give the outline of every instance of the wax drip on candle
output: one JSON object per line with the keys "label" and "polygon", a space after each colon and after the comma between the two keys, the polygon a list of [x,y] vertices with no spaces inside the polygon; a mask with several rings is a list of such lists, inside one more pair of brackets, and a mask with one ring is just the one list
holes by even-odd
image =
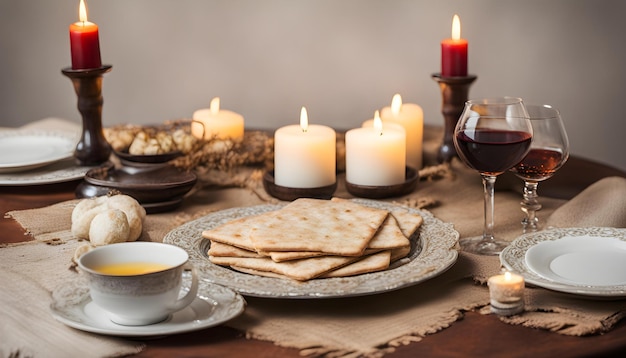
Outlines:
{"label": "wax drip on candle", "polygon": [[302,129],[303,132],[307,132],[308,130],[308,116],[306,108],[304,106],[301,108],[300,121],[300,125]]}
{"label": "wax drip on candle", "polygon": [[373,126],[374,130],[378,132],[381,137],[383,134],[383,125],[382,121],[380,117],[379,110],[375,111]]}
{"label": "wax drip on candle", "polygon": [[391,110],[393,115],[396,116],[400,114],[402,107],[402,99],[400,94],[395,94],[392,99],[391,106]]}
{"label": "wax drip on candle", "polygon": [[211,101],[210,106],[210,110],[211,114],[216,115],[219,113],[220,109],[220,98],[218,97],[214,97]]}

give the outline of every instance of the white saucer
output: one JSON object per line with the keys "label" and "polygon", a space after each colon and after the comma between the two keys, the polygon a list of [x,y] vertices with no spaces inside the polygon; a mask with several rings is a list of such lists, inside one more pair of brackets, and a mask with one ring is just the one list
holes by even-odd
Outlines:
{"label": "white saucer", "polygon": [[115,324],[107,318],[104,311],[91,300],[88,287],[84,281],[78,280],[65,283],[55,290],[52,295],[53,301],[50,307],[53,317],[59,321],[71,327],[89,332],[107,335],[133,337],[162,336],[198,330],[215,326],[225,322],[237,316],[243,312],[246,303],[242,296],[228,288],[200,280],[197,298],[186,308],[173,314],[165,321],[151,325],[139,326],[126,326]]}
{"label": "white saucer", "polygon": [[0,133],[0,173],[6,173],[19,172],[29,170],[50,164],[60,160],[72,157],[76,145],[77,139],[74,134],[59,132],[18,130],[14,131],[8,131]]}
{"label": "white saucer", "polygon": [[527,250],[525,257],[526,265],[538,275],[557,282],[578,285],[610,286],[621,285],[626,285],[626,242],[615,238],[601,237],[586,236],[567,236],[555,241],[549,241],[538,243]]}

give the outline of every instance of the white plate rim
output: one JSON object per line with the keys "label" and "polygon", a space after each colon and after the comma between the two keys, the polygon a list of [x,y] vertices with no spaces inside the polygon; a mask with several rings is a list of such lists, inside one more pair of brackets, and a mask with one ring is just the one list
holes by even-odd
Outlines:
{"label": "white plate rim", "polygon": [[[198,294],[194,302],[203,301],[202,304],[212,305],[214,309],[208,316],[201,319],[195,319],[187,322],[171,323],[174,319],[146,326],[127,326],[117,325],[111,322],[106,322],[107,326],[94,322],[94,318],[88,316],[84,311],[86,305],[92,303],[87,283],[83,280],[75,280],[59,286],[53,293],[53,301],[50,305],[50,312],[55,319],[68,326],[84,331],[100,334],[124,337],[141,337],[162,336],[189,332],[208,328],[219,325],[234,318],[243,312],[246,306],[246,302],[242,296],[229,288],[204,281],[199,282]],[[190,310],[193,303],[179,312]],[[172,316],[176,317],[177,313]]]}
{"label": "white plate rim", "polygon": [[39,185],[59,183],[75,180],[83,178],[85,173],[96,166],[78,166],[73,158],[68,158],[47,165],[43,167],[37,168],[22,172],[4,173],[0,173],[0,186],[16,186]]}
{"label": "white plate rim", "polygon": [[424,221],[419,230],[418,239],[422,246],[421,253],[407,263],[388,270],[349,277],[316,279],[301,283],[284,279],[256,276],[243,273],[213,264],[207,258],[208,241],[202,238],[202,231],[240,217],[259,214],[278,209],[287,204],[265,204],[221,210],[182,225],[166,234],[162,242],[182,247],[190,256],[190,260],[198,270],[199,276],[204,280],[226,286],[246,296],[269,298],[305,299],[348,297],[376,294],[398,289],[420,283],[443,273],[456,262],[458,255],[457,251],[459,234],[450,223],[445,223],[435,217],[428,211],[415,209],[384,202],[362,199],[350,199],[358,203],[387,210],[404,209],[410,213],[419,214],[423,217]]}
{"label": "white plate rim", "polygon": [[525,254],[530,247],[542,242],[554,240],[558,240],[564,237],[581,237],[585,236],[594,237],[609,237],[616,238],[622,241],[626,241],[626,229],[621,229],[609,227],[575,227],[573,228],[554,228],[522,235],[511,242],[500,254],[500,261],[505,268],[523,276],[527,283],[555,291],[579,295],[583,296],[616,298],[626,297],[626,285],[601,286],[574,284],[558,282],[545,278],[531,270],[526,263]]}
{"label": "white plate rim", "polygon": [[74,133],[59,131],[27,130],[11,130],[7,131],[0,131],[0,140],[8,138],[20,138],[24,140],[30,138],[36,141],[48,138],[54,140],[59,139],[62,146],[63,150],[51,153],[48,157],[44,157],[34,160],[18,163],[0,163],[0,172],[4,173],[22,171],[39,167],[64,159],[68,158],[72,156],[78,139]]}

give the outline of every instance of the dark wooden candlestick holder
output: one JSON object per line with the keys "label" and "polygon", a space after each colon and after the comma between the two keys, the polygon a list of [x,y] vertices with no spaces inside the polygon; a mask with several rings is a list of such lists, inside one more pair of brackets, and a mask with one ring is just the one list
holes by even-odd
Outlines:
{"label": "dark wooden candlestick holder", "polygon": [[82,117],[82,136],[75,149],[74,155],[80,165],[96,165],[107,161],[111,153],[111,148],[104,136],[102,122],[102,114],[103,98],[101,94],[103,74],[111,71],[112,66],[108,65],[104,65],[98,68],[75,70],[68,68],[62,69],[62,73],[71,79],[78,99],[77,107]]}
{"label": "dark wooden candlestick holder", "polygon": [[468,99],[469,89],[471,85],[478,77],[473,75],[454,77],[442,77],[438,72],[430,76],[439,84],[442,96],[442,113],[444,117],[444,135],[443,142],[438,151],[437,157],[438,163],[450,162],[454,156],[458,156],[453,141],[454,131],[458,120],[464,108],[464,104]]}

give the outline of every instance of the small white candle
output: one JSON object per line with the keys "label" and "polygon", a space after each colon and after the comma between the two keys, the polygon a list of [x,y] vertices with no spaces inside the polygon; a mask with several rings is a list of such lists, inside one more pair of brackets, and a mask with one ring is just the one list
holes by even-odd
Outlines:
{"label": "small white candle", "polygon": [[490,292],[490,297],[497,302],[506,303],[516,302],[522,299],[525,285],[524,277],[507,271],[503,274],[490,277],[488,280],[488,284]]}
{"label": "small white candle", "polygon": [[524,307],[524,294],[525,282],[522,276],[509,272],[505,272],[504,274],[493,276],[488,279],[488,283],[490,294],[490,301],[492,311],[498,314],[507,315],[517,314],[523,311]]}
{"label": "small white candle", "polygon": [[241,140],[244,135],[244,117],[241,115],[232,111],[220,109],[220,100],[218,96],[211,100],[210,108],[206,109],[199,109],[193,113],[191,128],[191,132],[194,137],[207,140],[212,138]]}
{"label": "small white candle", "polygon": [[391,106],[385,107],[381,110],[381,118],[384,123],[390,122],[400,124],[405,128],[406,134],[406,164],[418,170],[422,168],[423,156],[422,150],[423,146],[423,110],[419,105],[410,103],[402,103],[402,98],[398,93],[393,96]]}
{"label": "small white candle", "polygon": [[345,134],[346,156],[346,181],[352,184],[372,186],[386,186],[399,184],[405,182],[406,162],[406,135],[404,129],[399,127],[384,127],[377,110],[372,127],[363,127],[350,130]]}
{"label": "small white candle", "polygon": [[292,188],[315,188],[333,185],[336,181],[336,133],[332,128],[321,125],[309,125],[306,109],[302,106],[300,120],[300,125],[291,125],[279,128],[274,134],[274,179],[276,185]]}

